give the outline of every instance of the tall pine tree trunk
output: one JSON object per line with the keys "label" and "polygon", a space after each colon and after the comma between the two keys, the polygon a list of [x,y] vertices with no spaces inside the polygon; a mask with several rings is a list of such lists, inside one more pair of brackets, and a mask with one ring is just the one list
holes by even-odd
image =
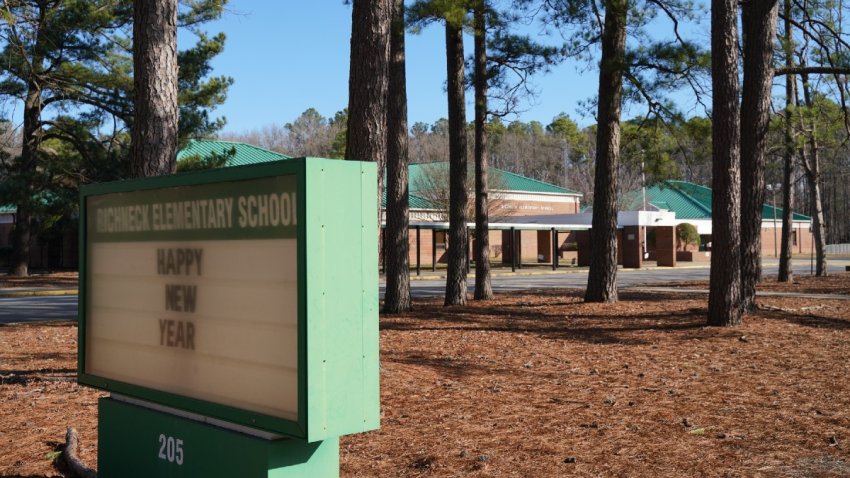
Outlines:
{"label": "tall pine tree trunk", "polygon": [[738,61],[737,0],[712,0],[711,17],[712,84],[713,88],[712,141],[712,245],[708,315],[708,325],[725,326],[741,324],[741,307],[740,188],[740,129],[738,93]]}
{"label": "tall pine tree trunk", "polygon": [[591,302],[616,302],[618,298],[616,282],[617,266],[617,180],[620,146],[620,122],[622,89],[624,68],[628,2],[624,0],[607,0],[605,15],[599,78],[598,127],[596,142],[597,149],[594,184],[591,241],[593,246],[585,300]]}
{"label": "tall pine tree trunk", "polygon": [[409,256],[408,144],[406,82],[404,0],[393,0],[393,14],[391,26],[387,122],[387,193],[386,212],[385,259],[386,290],[384,304],[384,313],[399,313],[411,310]]}
{"label": "tall pine tree trunk", "polygon": [[[45,32],[40,27],[36,34],[36,40],[33,48],[30,75],[27,84],[27,94],[24,102],[22,140],[21,154],[17,159],[16,171],[21,181],[26,184],[26,197],[16,205],[15,228],[12,240],[13,252],[11,256],[10,271],[13,276],[24,277],[29,276],[29,266],[30,246],[32,235],[32,202],[36,200],[33,196],[31,186],[37,171],[37,157],[41,143],[40,126],[43,107],[42,92],[40,76],[43,72],[44,66]],[[39,18],[44,18],[44,11]]]}
{"label": "tall pine tree trunk", "polygon": [[18,277],[27,277],[29,272],[28,268],[29,262],[31,235],[31,218],[27,206],[23,204],[18,204],[15,216],[15,224],[12,236],[12,250],[10,268],[11,275]]}
{"label": "tall pine tree trunk", "polygon": [[487,114],[487,86],[486,25],[485,12],[486,4],[484,0],[480,0],[476,5],[474,13],[474,53],[475,69],[474,73],[475,103],[475,209],[476,235],[474,256],[476,265],[474,299],[483,300],[491,299],[493,295],[491,284],[489,234],[488,189],[488,170],[486,122]]}
{"label": "tall pine tree trunk", "polygon": [[[786,99],[784,131],[784,139],[785,143],[784,158],[783,181],[782,185],[783,199],[782,230],[778,276],[778,282],[793,282],[792,248],[793,234],[793,207],[795,187],[793,179],[795,150],[792,120],[793,109],[796,105],[796,76],[789,73],[786,77]],[[791,19],[792,6],[790,0],[784,0],[783,9],[785,34],[784,38],[785,66],[789,69],[794,66],[793,55],[793,41]]]}
{"label": "tall pine tree trunk", "polygon": [[803,163],[807,162],[811,165],[805,169],[805,174],[809,187],[809,199],[812,211],[812,230],[815,247],[815,275],[820,277],[827,276],[827,263],[825,249],[825,238],[826,234],[824,222],[824,217],[820,184],[819,157],[818,147],[816,139],[810,138],[810,148],[811,146],[810,158],[804,158]]}
{"label": "tall pine tree trunk", "polygon": [[[815,269],[816,276],[827,276],[827,264],[825,251],[826,245],[826,235],[824,221],[824,214],[820,182],[819,147],[815,121],[813,120],[808,134],[809,152],[802,151],[801,160],[807,182],[812,222],[812,230],[816,256]],[[801,74],[804,100],[809,109],[813,108],[813,99],[811,93],[807,74]]]}
{"label": "tall pine tree trunk", "polygon": [[[43,60],[38,55],[34,55],[33,66],[34,70],[32,80],[28,82],[28,91],[24,105],[24,120],[22,136],[22,149],[16,169],[22,180],[28,184],[27,188],[29,191],[32,177],[36,174],[37,162],[36,156],[40,147],[41,138],[38,132],[42,109],[41,90],[36,76]],[[32,227],[31,206],[30,202],[35,198],[29,197],[17,204],[14,233],[12,239],[13,252],[11,256],[10,272],[13,276],[24,277],[28,276],[29,268],[30,245],[32,237]],[[36,49],[40,48],[37,43]]]}
{"label": "tall pine tree trunk", "polygon": [[[794,233],[793,224],[793,207],[795,192],[795,187],[793,178],[794,168],[794,157],[795,151],[790,123],[790,110],[792,105],[789,103],[786,107],[786,118],[788,119],[785,129],[786,150],[784,154],[783,185],[783,204],[781,241],[778,277],[778,282],[793,282],[792,250]],[[789,75],[787,79],[791,82],[795,81],[794,75]],[[791,87],[793,91],[793,82]]]}
{"label": "tall pine tree trunk", "polygon": [[363,161],[376,161],[378,173],[377,178],[378,232],[378,246],[381,251],[381,199],[383,192],[384,168],[386,164],[387,144],[387,103],[389,64],[390,30],[393,0],[353,0],[352,27],[350,50],[349,101],[346,142],[345,159]]}
{"label": "tall pine tree trunk", "polygon": [[773,47],[775,39],[778,8],[778,0],[761,0],[742,3],[742,25],[744,36],[743,87],[742,91],[740,152],[741,170],[741,282],[742,286],[741,303],[744,312],[750,312],[755,306],[756,285],[761,279],[761,234],[763,205],[765,200],[765,166],[771,102],[771,92],[773,80]]}
{"label": "tall pine tree trunk", "polygon": [[132,130],[133,157],[132,162],[132,174],[136,177],[156,176],[175,172],[178,135],[178,76],[177,53],[177,0],[134,0],[133,40],[134,82],[134,122]]}
{"label": "tall pine tree trunk", "polygon": [[448,267],[446,284],[445,305],[465,305],[467,301],[466,293],[467,281],[467,222],[468,192],[466,188],[467,168],[467,150],[465,124],[464,61],[462,29],[446,20],[447,90],[448,102],[450,178],[449,203]]}

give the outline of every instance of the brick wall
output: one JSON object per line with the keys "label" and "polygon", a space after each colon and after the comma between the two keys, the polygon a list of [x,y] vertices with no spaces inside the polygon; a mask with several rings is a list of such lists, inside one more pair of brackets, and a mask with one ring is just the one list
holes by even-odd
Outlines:
{"label": "brick wall", "polygon": [[[518,230],[516,233],[523,263],[552,262],[551,230]],[[560,251],[559,258],[563,265],[575,262],[578,266],[588,266],[590,259],[590,242],[589,231],[559,232],[558,239],[561,247],[567,244],[577,244],[578,251]],[[626,258],[627,267],[639,267],[642,262],[641,236],[637,227],[627,227],[625,233],[634,235],[635,240],[624,240],[624,230],[617,231],[618,247],[618,264],[623,265]],[[656,249],[651,251],[650,260],[656,260],[662,265],[683,261],[706,262],[710,261],[710,253],[699,251],[697,246],[689,246],[667,253],[663,258]],[[510,237],[510,230],[490,230],[490,261],[511,264]],[[431,267],[432,259],[432,230],[423,228],[420,233],[421,249],[421,267]],[[812,237],[807,224],[803,228],[795,229],[798,241],[794,247],[794,254],[808,254],[812,243]],[[773,258],[773,228],[764,228],[762,232],[763,257]],[[437,256],[437,263],[446,263],[447,259],[444,241],[446,231],[438,231]],[[411,268],[416,266],[416,229],[412,228],[409,234]],[[656,234],[656,248],[664,239],[668,245],[671,239],[658,234],[674,235],[673,228],[658,227]],[[66,257],[72,257],[73,253],[69,247],[65,252]],[[4,225],[0,225],[0,239],[2,239]]]}
{"label": "brick wall", "polygon": [[[433,239],[435,232],[434,230],[421,228],[420,233],[420,267],[431,267],[433,260]],[[437,263],[446,263],[447,259],[446,253],[445,240],[446,231],[436,231],[438,240],[436,247],[436,257]],[[409,262],[411,267],[415,267],[417,262],[417,251],[416,228],[409,229]]]}
{"label": "brick wall", "polygon": [[[777,225],[775,239],[774,238],[774,227],[762,228],[761,232],[762,252],[764,258],[774,258],[774,244],[776,247],[775,249],[778,254],[781,247],[781,221]],[[792,240],[792,254],[810,254],[813,243],[813,239],[812,235],[809,231],[809,224],[802,224],[802,227],[793,229],[796,235],[796,245]]]}
{"label": "brick wall", "polygon": [[[432,238],[434,234],[434,230],[421,228],[420,233],[420,266],[430,268],[432,264]],[[499,262],[503,261],[505,252],[503,249],[503,231],[499,230],[489,230],[489,240],[491,262]],[[447,258],[445,246],[443,242],[447,231],[437,231],[437,264],[443,264],[447,263]],[[416,266],[416,229],[412,228],[409,232],[409,259],[411,268]],[[473,254],[474,241],[470,246],[470,257],[474,260]],[[534,240],[526,242],[531,244],[531,248],[535,245]],[[506,261],[510,263],[510,255]]]}

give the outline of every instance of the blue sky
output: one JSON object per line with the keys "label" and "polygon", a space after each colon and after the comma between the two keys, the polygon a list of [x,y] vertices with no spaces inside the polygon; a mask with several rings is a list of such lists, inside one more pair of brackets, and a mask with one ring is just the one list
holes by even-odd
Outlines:
{"label": "blue sky", "polygon": [[[326,117],[347,106],[347,89],[351,16],[351,7],[340,0],[284,1],[231,0],[223,19],[206,27],[209,32],[224,31],[227,36],[226,49],[214,62],[214,73],[233,77],[235,82],[230,90],[227,102],[215,112],[228,118],[226,131],[239,132],[274,123],[282,124],[291,121],[308,108],[313,107]],[[446,97],[443,89],[446,75],[443,28],[436,24],[425,28],[421,33],[407,35],[407,63],[409,122],[423,121],[429,123],[447,115]],[[585,126],[594,120],[577,114],[578,102],[595,95],[598,71],[592,69],[583,73],[578,71],[574,62],[555,67],[549,75],[538,75],[533,81],[535,88],[540,94],[532,103],[523,105],[522,121],[538,120],[547,125],[555,115],[565,112]],[[472,119],[471,102],[467,101],[468,117]],[[466,52],[471,54],[471,40]]]}
{"label": "blue sky", "polygon": [[[223,131],[238,133],[276,123],[280,125],[290,122],[311,106],[327,118],[347,106],[351,7],[340,0],[230,0],[221,20],[203,26],[209,34],[224,32],[227,36],[225,50],[213,60],[213,75],[226,75],[235,79],[225,103],[213,112],[213,116],[225,116],[228,122]],[[408,34],[406,39],[409,124],[421,121],[430,124],[447,115],[447,102],[444,90],[446,72],[444,29],[437,23],[416,34]],[[532,78],[532,87],[539,94],[521,105],[519,115],[508,116],[505,120],[539,121],[545,125],[563,111],[583,126],[594,124],[593,116],[580,109],[579,102],[595,97],[599,72],[595,66],[569,61],[553,67],[549,73]],[[691,93],[679,91],[669,93],[688,115],[705,113],[695,107]],[[534,36],[542,43],[558,44],[563,41],[558,34],[542,35],[539,26],[525,26],[522,33]],[[0,104],[0,112],[9,114],[16,126],[22,123],[20,104]],[[708,27],[685,25],[682,32],[708,41]],[[178,48],[188,48],[195,40],[192,34],[181,30],[178,37]],[[670,27],[659,22],[657,30],[649,32],[652,37],[669,37]],[[622,118],[629,119],[643,112],[641,108],[626,105]],[[467,92],[467,120],[473,119],[471,92]],[[472,51],[472,39],[467,37],[466,48],[467,57]]]}

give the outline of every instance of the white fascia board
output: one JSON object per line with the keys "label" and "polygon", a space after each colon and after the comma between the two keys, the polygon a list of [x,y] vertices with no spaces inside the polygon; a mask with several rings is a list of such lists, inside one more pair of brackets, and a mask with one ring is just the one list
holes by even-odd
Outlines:
{"label": "white fascia board", "polygon": [[524,199],[528,200],[531,197],[540,197],[537,200],[546,202],[566,202],[567,199],[573,202],[583,197],[583,194],[577,193],[560,193],[538,192],[527,192],[512,190],[506,190],[492,189],[488,192],[498,194],[500,198],[509,199]]}

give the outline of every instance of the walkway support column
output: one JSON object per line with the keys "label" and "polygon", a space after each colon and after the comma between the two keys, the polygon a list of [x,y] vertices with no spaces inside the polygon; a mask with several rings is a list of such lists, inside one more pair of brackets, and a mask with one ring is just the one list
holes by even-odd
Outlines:
{"label": "walkway support column", "polygon": [[432,229],[432,272],[436,272],[437,258],[437,252],[436,241],[437,229]]}
{"label": "walkway support column", "polygon": [[417,225],[416,228],[416,275],[419,276],[421,275],[421,226]]}
{"label": "walkway support column", "polygon": [[656,258],[658,266],[676,267],[676,235],[674,226],[660,226],[655,228],[656,246]]}
{"label": "walkway support column", "polygon": [[516,272],[517,260],[516,233],[515,228],[511,226],[510,230],[511,246],[511,262],[512,272]]}
{"label": "walkway support column", "polygon": [[591,253],[592,247],[590,239],[590,230],[578,230],[580,231],[575,231],[577,248],[577,265],[580,267],[589,267],[591,258]]}
{"label": "walkway support column", "polygon": [[558,269],[558,250],[559,249],[558,242],[558,231],[554,227],[551,228],[552,242],[552,267],[553,271]]}
{"label": "walkway support column", "polygon": [[631,268],[640,269],[642,265],[642,257],[643,253],[641,241],[640,226],[624,226],[622,234],[623,268]]}

